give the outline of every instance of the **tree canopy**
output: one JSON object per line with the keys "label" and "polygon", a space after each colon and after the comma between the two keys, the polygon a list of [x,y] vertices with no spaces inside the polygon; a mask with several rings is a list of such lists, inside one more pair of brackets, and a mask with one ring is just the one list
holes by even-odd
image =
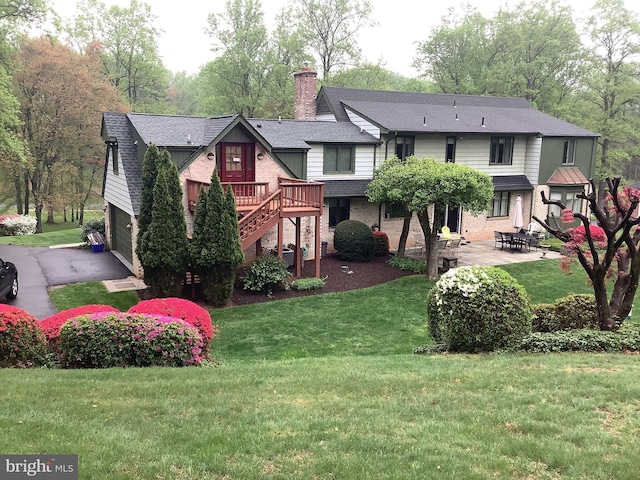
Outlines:
{"label": "tree canopy", "polygon": [[493,197],[493,184],[490,176],[475,169],[459,164],[438,162],[429,158],[419,158],[411,156],[401,161],[394,157],[385,161],[376,172],[367,189],[367,198],[374,203],[395,202],[403,203],[411,212],[416,213],[427,242],[426,249],[428,269],[428,277],[432,279],[437,278],[437,233],[440,227],[433,218],[432,211],[442,205],[461,207],[473,214],[478,214],[487,210]]}

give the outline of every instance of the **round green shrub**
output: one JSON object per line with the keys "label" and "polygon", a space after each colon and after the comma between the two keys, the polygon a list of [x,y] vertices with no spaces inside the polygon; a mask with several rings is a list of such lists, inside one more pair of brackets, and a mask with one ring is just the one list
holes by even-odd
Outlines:
{"label": "round green shrub", "polygon": [[558,330],[559,320],[556,311],[555,305],[551,304],[537,304],[532,306],[532,311],[533,315],[532,322],[532,331],[543,333],[556,331]]}
{"label": "round green shrub", "polygon": [[0,304],[0,367],[30,367],[44,364],[47,351],[47,343],[45,335],[37,319],[24,310],[5,304]]}
{"label": "round green shrub", "polygon": [[286,264],[281,258],[271,255],[259,257],[248,267],[243,278],[243,289],[258,292],[263,292],[270,296],[273,294],[273,290],[277,288],[286,288],[286,279],[291,276]]}
{"label": "round green shrub", "polygon": [[429,327],[448,347],[450,351],[475,353],[507,348],[515,344],[523,337],[531,332],[532,316],[529,297],[523,287],[510,275],[500,268],[475,266],[452,269],[442,275],[434,287],[435,293],[429,293]]}
{"label": "round green shrub", "polygon": [[558,321],[557,329],[549,331],[580,329],[584,328],[593,329],[599,329],[597,306],[594,295],[586,294],[573,294],[557,299],[554,304]]}
{"label": "round green shrub", "polygon": [[60,330],[60,338],[61,364],[66,367],[79,368],[103,368],[133,366],[141,367],[148,366],[167,366],[176,367],[199,364],[202,359],[203,341],[198,329],[181,319],[169,317],[141,314],[103,312],[76,317],[66,322]]}
{"label": "round green shrub", "polygon": [[369,227],[362,222],[354,220],[344,220],[335,227],[334,234],[334,247],[337,252],[338,258],[344,261],[359,262],[359,263],[371,261],[375,254],[375,246],[373,233]]}

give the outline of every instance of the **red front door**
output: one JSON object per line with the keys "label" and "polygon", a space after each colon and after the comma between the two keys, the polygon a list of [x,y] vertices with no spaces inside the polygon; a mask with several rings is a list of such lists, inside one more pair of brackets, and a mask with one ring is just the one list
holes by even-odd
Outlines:
{"label": "red front door", "polygon": [[221,153],[220,178],[222,182],[250,182],[255,181],[255,176],[253,154],[253,144],[243,143],[220,143],[220,149]]}

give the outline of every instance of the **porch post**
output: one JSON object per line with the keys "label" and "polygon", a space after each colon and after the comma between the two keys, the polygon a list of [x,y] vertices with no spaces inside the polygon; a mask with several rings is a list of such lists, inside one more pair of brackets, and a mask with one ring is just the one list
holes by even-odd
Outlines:
{"label": "porch post", "polygon": [[296,249],[295,253],[296,259],[295,257],[296,273],[295,271],[296,278],[301,278],[301,262],[302,258],[301,251],[302,251],[300,243],[301,241],[301,217],[296,217],[295,232],[295,239]]}
{"label": "porch post", "polygon": [[321,243],[320,230],[320,222],[321,216],[316,214],[315,221],[315,277],[320,279],[320,247]]}

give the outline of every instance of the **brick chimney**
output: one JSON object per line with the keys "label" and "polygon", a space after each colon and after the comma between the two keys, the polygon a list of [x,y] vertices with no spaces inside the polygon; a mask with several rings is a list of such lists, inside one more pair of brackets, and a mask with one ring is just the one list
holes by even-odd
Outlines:
{"label": "brick chimney", "polygon": [[313,69],[308,66],[303,66],[298,72],[294,74],[295,80],[295,110],[294,119],[299,120],[316,120],[316,105],[315,101],[316,97],[317,73]]}

